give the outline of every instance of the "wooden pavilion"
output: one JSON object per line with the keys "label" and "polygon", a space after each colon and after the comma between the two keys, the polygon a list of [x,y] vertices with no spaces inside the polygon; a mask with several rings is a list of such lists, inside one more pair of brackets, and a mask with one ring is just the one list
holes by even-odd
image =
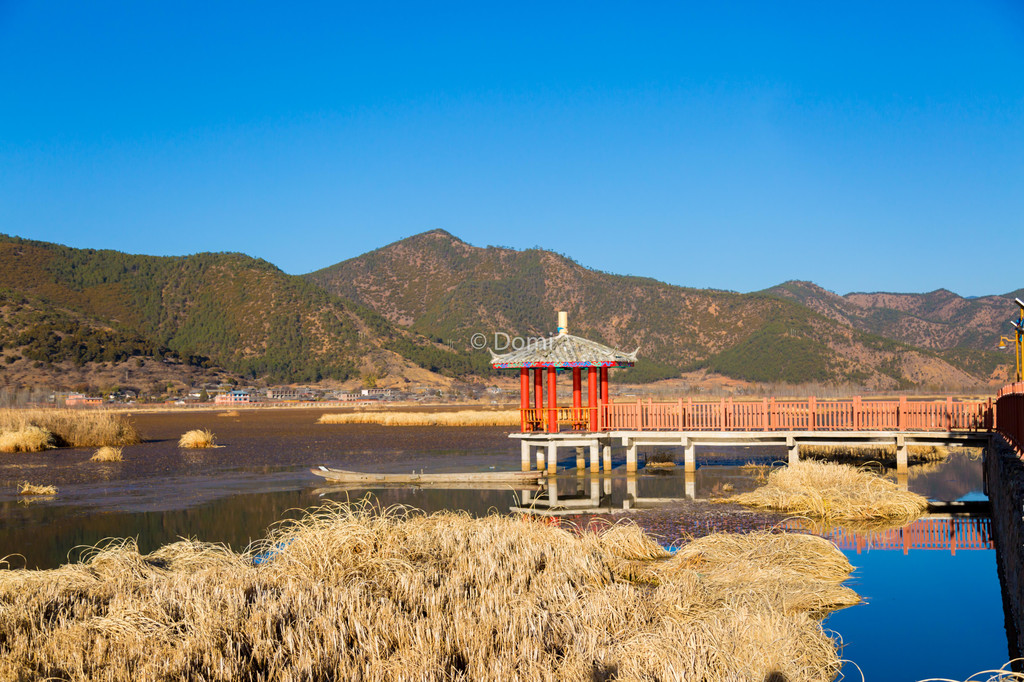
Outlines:
{"label": "wooden pavilion", "polygon": [[[521,429],[523,433],[538,432],[557,433],[564,426],[573,431],[598,431],[602,429],[599,405],[608,405],[608,369],[614,367],[627,367],[635,365],[638,349],[632,353],[626,353],[593,341],[569,334],[567,330],[567,314],[559,311],[557,335],[550,337],[532,339],[521,348],[502,355],[492,353],[491,366],[496,369],[520,369]],[[571,369],[573,380],[572,407],[559,407],[557,403],[557,371]],[[587,407],[582,406],[582,370],[587,369]],[[545,408],[544,391],[544,373],[547,377],[547,399]],[[530,371],[533,371],[533,398],[531,404]]]}

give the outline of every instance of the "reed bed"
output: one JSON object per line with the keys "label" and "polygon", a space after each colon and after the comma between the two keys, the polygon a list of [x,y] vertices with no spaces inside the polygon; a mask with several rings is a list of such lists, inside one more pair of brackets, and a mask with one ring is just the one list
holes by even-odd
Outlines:
{"label": "reed bed", "polygon": [[[127,416],[102,409],[90,410],[54,409],[0,409],[0,451],[11,452],[3,448],[9,433],[22,433],[33,427],[49,433],[52,437],[50,447],[90,447],[131,445],[141,442],[140,436]],[[12,442],[17,442],[18,438],[10,437]],[[40,451],[38,450],[12,450],[14,451]]]}
{"label": "reed bed", "polygon": [[217,416],[222,417],[237,417],[241,416],[240,410],[229,410],[227,411],[217,413]]}
{"label": "reed bed", "polygon": [[758,489],[728,499],[743,504],[820,519],[843,520],[903,519],[908,522],[919,516],[927,507],[927,498],[901,489],[894,483],[868,470],[844,464],[806,460],[773,470],[768,476],[767,483]]}
{"label": "reed bed", "polygon": [[123,461],[122,447],[104,446],[99,448],[90,459],[90,461],[99,462],[119,462]]}
{"label": "reed bed", "polygon": [[635,526],[615,525],[601,533],[573,532],[525,518],[492,515],[478,520],[456,512],[432,514],[331,504],[273,528],[266,540],[238,554],[222,546],[183,540],[142,556],[132,539],[99,545],[77,562],[50,571],[0,570],[0,679],[203,680],[568,680],[832,680],[840,669],[835,643],[816,620],[822,613],[858,602],[856,594],[840,584],[852,567],[832,544],[815,536],[762,533],[745,537],[705,536],[671,555]]}
{"label": "reed bed", "polygon": [[[826,458],[832,461],[866,461],[873,460],[892,463],[896,462],[897,453],[895,444],[884,444],[853,446],[819,445],[812,444],[800,444],[800,456]],[[942,462],[949,458],[950,451],[948,447],[936,445],[908,445],[908,462]]]}
{"label": "reed bed", "polygon": [[460,410],[451,412],[397,412],[369,411],[346,413],[331,413],[322,415],[317,422],[323,424],[376,424],[390,426],[515,426],[520,424],[520,410]]}
{"label": "reed bed", "polygon": [[56,447],[54,435],[45,429],[32,425],[26,425],[16,429],[0,431],[0,452],[8,453],[29,452],[27,453],[38,452]]}
{"label": "reed bed", "polygon": [[186,432],[179,438],[178,447],[181,448],[196,449],[217,447],[215,442],[216,437],[209,429],[195,429]]}
{"label": "reed bed", "polygon": [[56,495],[57,491],[57,488],[51,485],[38,485],[25,481],[19,490],[19,495],[34,496]]}

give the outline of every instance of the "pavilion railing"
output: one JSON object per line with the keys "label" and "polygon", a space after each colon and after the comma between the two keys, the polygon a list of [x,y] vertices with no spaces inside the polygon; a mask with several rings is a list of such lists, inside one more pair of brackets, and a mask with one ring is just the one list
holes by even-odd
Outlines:
{"label": "pavilion railing", "polygon": [[1024,383],[1014,383],[1003,387],[997,395],[996,407],[997,421],[997,429],[1016,449],[1018,453],[1024,456]]}
{"label": "pavilion railing", "polygon": [[[802,400],[778,399],[697,401],[686,399],[670,402],[637,401],[602,404],[594,408],[555,407],[557,430],[592,431],[626,430],[637,431],[980,431],[993,429],[996,424],[996,412],[992,400],[949,398],[941,399],[866,399],[856,396],[850,399],[819,399],[812,397]],[[524,431],[551,431],[550,408],[530,408],[522,410]],[[1019,422],[1024,428],[1024,383],[1020,394],[1012,394],[1020,400]]]}

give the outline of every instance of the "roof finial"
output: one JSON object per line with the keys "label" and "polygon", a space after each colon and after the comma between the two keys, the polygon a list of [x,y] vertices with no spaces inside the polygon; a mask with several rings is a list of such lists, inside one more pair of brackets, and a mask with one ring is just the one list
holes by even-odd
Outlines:
{"label": "roof finial", "polygon": [[567,311],[559,311],[558,314],[558,325],[557,332],[559,336],[567,334]]}

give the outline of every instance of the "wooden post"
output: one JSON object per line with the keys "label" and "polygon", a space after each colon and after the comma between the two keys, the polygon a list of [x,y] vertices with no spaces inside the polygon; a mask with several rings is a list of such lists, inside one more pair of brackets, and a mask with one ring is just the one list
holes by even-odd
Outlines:
{"label": "wooden post", "polygon": [[861,398],[859,395],[852,398],[853,422],[853,430],[857,431],[861,430],[861,422],[862,424],[861,411],[862,407],[861,402]]}
{"label": "wooden post", "polygon": [[953,401],[952,396],[947,396],[946,401],[946,431],[953,431]]}
{"label": "wooden post", "polygon": [[907,409],[907,400],[905,396],[900,396],[899,401],[897,415],[897,422],[900,431],[905,431],[907,424],[907,417],[906,413]]}
{"label": "wooden post", "polygon": [[600,376],[601,388],[600,399],[602,403],[606,405],[610,402],[609,398],[608,379],[608,367],[600,367]]}
{"label": "wooden post", "polygon": [[764,397],[762,400],[762,430],[767,431],[769,430],[769,424],[770,414],[768,400]]}
{"label": "wooden post", "polygon": [[816,398],[812,395],[808,400],[808,431],[816,431]]}
{"label": "wooden post", "polygon": [[578,367],[573,367],[573,416],[574,426],[582,423],[581,414],[581,369]]}
{"label": "wooden post", "polygon": [[547,367],[548,381],[548,432],[554,433],[559,431],[559,427],[557,415],[557,399],[556,376],[556,368],[552,366]]}
{"label": "wooden post", "polygon": [[588,367],[588,374],[587,378],[588,386],[588,399],[589,431],[598,431],[598,417],[597,412],[598,402],[597,367]]}
{"label": "wooden post", "polygon": [[[529,370],[523,366],[520,373],[521,385],[520,384],[521,394],[521,431],[526,433],[527,429],[527,414],[530,404],[529,394],[530,390],[529,383]],[[528,468],[523,470],[529,470]]]}
{"label": "wooden post", "polygon": [[683,399],[679,397],[678,404],[678,430],[682,431],[685,428],[684,423],[684,408]]}

